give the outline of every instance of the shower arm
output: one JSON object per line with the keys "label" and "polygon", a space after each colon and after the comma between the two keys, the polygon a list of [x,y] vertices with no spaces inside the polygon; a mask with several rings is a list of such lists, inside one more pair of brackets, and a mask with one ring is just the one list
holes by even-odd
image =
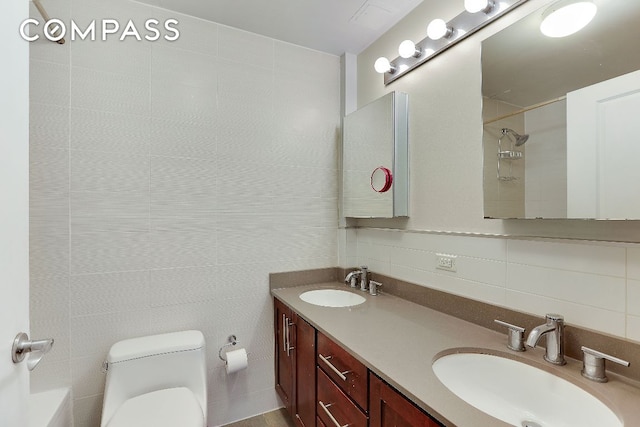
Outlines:
{"label": "shower arm", "polygon": [[[37,9],[44,20],[46,22],[50,20],[50,16],[49,15],[40,2],[40,0],[31,0]],[[54,32],[53,36],[57,36],[61,30],[58,27]],[[62,38],[56,42],[59,44],[64,44],[66,39]]]}

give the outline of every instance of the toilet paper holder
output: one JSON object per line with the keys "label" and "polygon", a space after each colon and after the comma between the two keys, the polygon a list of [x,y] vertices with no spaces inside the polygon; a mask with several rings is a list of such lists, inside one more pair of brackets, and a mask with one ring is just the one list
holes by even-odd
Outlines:
{"label": "toilet paper holder", "polygon": [[236,335],[230,335],[228,338],[228,343],[223,345],[219,350],[219,353],[218,353],[220,360],[224,361],[226,364],[227,360],[222,355],[222,351],[228,347],[233,346],[235,346],[238,342]]}

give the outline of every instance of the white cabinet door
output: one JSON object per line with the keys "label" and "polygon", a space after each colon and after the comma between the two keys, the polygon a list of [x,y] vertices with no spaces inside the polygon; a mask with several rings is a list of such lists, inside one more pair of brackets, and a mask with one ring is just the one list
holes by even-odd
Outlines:
{"label": "white cabinet door", "polygon": [[20,38],[18,29],[21,21],[28,16],[28,0],[14,0],[3,3],[0,19],[0,39],[2,43],[2,66],[0,70],[0,426],[27,426],[27,397],[29,392],[28,373],[26,363],[14,364],[10,355],[14,338],[18,332],[29,332],[28,311],[28,258],[28,120],[29,50],[28,43]]}
{"label": "white cabinet door", "polygon": [[637,196],[637,187],[640,182],[640,120],[638,116],[640,109],[640,70],[569,93],[567,97],[567,168],[568,218],[624,219],[640,219],[640,200]]}

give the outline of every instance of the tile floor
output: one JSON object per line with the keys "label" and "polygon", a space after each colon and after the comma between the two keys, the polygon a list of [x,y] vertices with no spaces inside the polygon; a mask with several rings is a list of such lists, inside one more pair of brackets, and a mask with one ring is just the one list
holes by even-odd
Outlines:
{"label": "tile floor", "polygon": [[294,423],[284,408],[277,410],[227,425],[224,427],[295,427]]}

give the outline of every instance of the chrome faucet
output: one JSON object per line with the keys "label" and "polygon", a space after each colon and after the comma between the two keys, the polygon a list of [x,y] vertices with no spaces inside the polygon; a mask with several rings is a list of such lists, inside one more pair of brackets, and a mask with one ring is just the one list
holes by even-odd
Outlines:
{"label": "chrome faucet", "polygon": [[361,271],[357,270],[356,270],[349,272],[346,276],[344,280],[345,284],[350,285],[350,287],[355,288],[357,287],[358,279],[361,274]]}
{"label": "chrome faucet", "polygon": [[546,351],[544,359],[552,364],[561,365],[567,364],[564,358],[564,317],[557,314],[546,314],[546,324],[538,326],[531,330],[526,341],[526,345],[532,348],[536,347],[541,337],[545,334],[547,339],[546,344]]}
{"label": "chrome faucet", "polygon": [[361,271],[360,280],[360,290],[363,291],[367,291],[369,286],[368,270],[368,266],[361,266],[361,268],[360,273]]}

